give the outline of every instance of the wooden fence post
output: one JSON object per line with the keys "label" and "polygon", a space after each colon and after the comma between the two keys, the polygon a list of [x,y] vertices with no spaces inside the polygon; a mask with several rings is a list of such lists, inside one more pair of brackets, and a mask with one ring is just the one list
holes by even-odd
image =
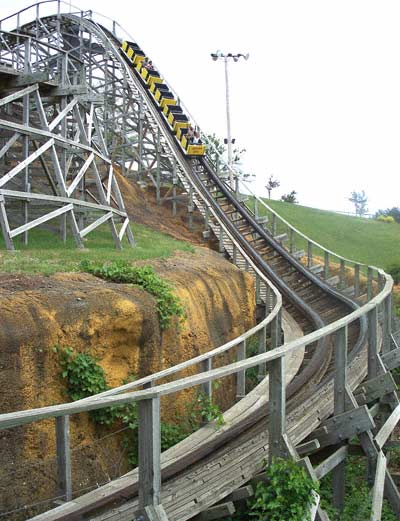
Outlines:
{"label": "wooden fence post", "polygon": [[[245,370],[243,370],[236,373],[236,400],[239,400],[245,397],[246,393]],[[237,345],[237,360],[238,362],[246,359],[246,340],[244,340]]]}
{"label": "wooden fence post", "polygon": [[[347,378],[347,356],[348,334],[347,325],[336,332],[335,347],[335,365],[334,388],[334,415],[336,416],[345,412],[345,401]],[[345,493],[345,462],[343,461],[333,469],[333,505],[339,512],[343,512]]]}
{"label": "wooden fence post", "polygon": [[56,439],[57,461],[58,491],[59,495],[63,497],[66,501],[70,501],[72,498],[72,488],[71,467],[70,444],[69,416],[56,417]]}
{"label": "wooden fence post", "polygon": [[161,477],[160,460],[161,445],[160,424],[160,397],[152,398],[138,401],[139,441],[139,507],[142,513],[147,506],[156,506],[160,504]]}
{"label": "wooden fence post", "polygon": [[272,462],[273,458],[281,457],[286,455],[285,445],[283,435],[285,432],[286,414],[285,371],[285,360],[283,356],[268,362],[269,382],[269,461]]}
{"label": "wooden fence post", "polygon": [[[202,384],[202,391],[211,401],[212,395],[212,381],[208,381]],[[202,370],[205,372],[210,371],[212,368],[212,358],[208,358],[202,362]]]}

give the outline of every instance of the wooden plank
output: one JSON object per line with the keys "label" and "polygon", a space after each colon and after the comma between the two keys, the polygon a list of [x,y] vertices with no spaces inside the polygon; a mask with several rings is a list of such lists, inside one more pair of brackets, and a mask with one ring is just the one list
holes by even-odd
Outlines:
{"label": "wooden plank", "polygon": [[374,485],[372,495],[372,505],[370,521],[380,521],[381,519],[382,508],[383,498],[385,479],[386,466],[387,462],[386,458],[382,451],[379,451]]}
{"label": "wooden plank", "polygon": [[0,188],[3,186],[25,168],[42,154],[48,149],[54,145],[54,139],[51,139],[48,141],[38,149],[30,155],[11,170],[0,179]]}
{"label": "wooden plank", "polygon": [[145,507],[145,516],[147,519],[147,521],[168,521],[168,518],[166,513],[162,505],[157,505],[153,506],[154,505]]}
{"label": "wooden plank", "polygon": [[314,469],[317,478],[321,479],[339,464],[344,461],[347,456],[348,452],[348,446],[342,446],[327,458],[323,461],[316,467]]}
{"label": "wooden plank", "polygon": [[251,485],[247,485],[239,488],[230,494],[225,498],[228,503],[230,501],[234,503],[239,501],[243,501],[243,500],[253,496],[254,494],[254,490],[252,486]]}
{"label": "wooden plank", "polygon": [[80,236],[83,237],[105,222],[109,220],[113,216],[112,212],[108,212],[102,216],[82,230],[80,232]]}
{"label": "wooden plank", "polygon": [[381,355],[381,358],[387,370],[391,370],[396,368],[400,366],[400,348],[396,348],[386,353]]}
{"label": "wooden plank", "polygon": [[48,72],[42,71],[38,71],[27,74],[24,74],[11,78],[7,81],[7,89],[9,86],[18,87],[22,87],[33,84],[42,83],[49,81],[49,76]]}
{"label": "wooden plank", "polygon": [[73,209],[73,205],[70,204],[63,207],[53,211],[45,215],[38,218],[10,231],[10,237],[12,238],[28,230],[46,222],[67,212]]}
{"label": "wooden plank", "polygon": [[400,405],[398,405],[381,428],[375,438],[375,441],[380,449],[382,449],[400,419]]}
{"label": "wooden plank", "polygon": [[33,92],[38,89],[38,85],[33,85],[14,93],[0,99],[0,107],[5,105]]}
{"label": "wooden plank", "polygon": [[72,500],[72,486],[71,467],[70,444],[69,415],[56,418],[56,438],[57,460],[58,489],[58,493],[67,501]]}
{"label": "wooden plank", "polygon": [[95,210],[112,212],[117,215],[123,217],[127,217],[126,212],[115,209],[110,206],[103,205],[80,200],[68,197],[63,197],[40,194],[33,193],[29,192],[22,192],[4,189],[0,189],[0,194],[5,196],[17,199],[38,200],[47,202],[64,203],[71,203],[75,206],[80,206],[91,209]]}
{"label": "wooden plank", "polygon": [[146,506],[156,506],[160,504],[161,481],[161,466],[160,462],[161,446],[160,423],[160,401],[159,396],[151,399],[141,401],[138,405],[139,441],[138,461],[139,475],[139,508],[143,511]]}
{"label": "wooden plank", "polygon": [[62,121],[78,102],[78,101],[75,97],[48,125],[48,130],[53,131]]}
{"label": "wooden plank", "polygon": [[300,444],[295,447],[296,450],[300,457],[301,456],[306,455],[319,449],[320,448],[320,444],[318,440],[314,439],[307,442]]}
{"label": "wooden plank", "polygon": [[[397,386],[390,372],[388,372],[366,381],[362,383],[356,391],[355,396],[356,399],[360,406],[361,405],[371,402],[385,395],[397,390]],[[360,395],[361,394],[365,395],[363,399]]]}
{"label": "wooden plank", "polygon": [[313,433],[313,437],[318,439],[322,448],[330,445],[334,445],[370,429],[374,428],[375,424],[373,419],[369,413],[368,407],[364,405],[355,409],[329,419],[323,423],[323,425]]}
{"label": "wooden plank", "polygon": [[16,142],[21,135],[20,133],[16,132],[12,135],[12,136],[2,148],[1,147],[0,154],[0,160],[7,152]]}
{"label": "wooden plank", "polygon": [[[239,371],[236,375],[236,400],[242,399],[246,394],[245,370]],[[237,361],[239,362],[246,359],[246,341],[244,340],[238,344],[236,350],[237,351],[236,356]]]}
{"label": "wooden plank", "polygon": [[269,453],[269,462],[274,458],[283,456],[282,437],[285,431],[286,417],[285,366],[285,358],[281,357],[273,361],[268,364],[269,378],[269,414],[268,423],[270,448]]}
{"label": "wooden plank", "polygon": [[73,192],[82,178],[85,174],[90,165],[94,158],[94,154],[92,153],[91,153],[83,165],[80,170],[76,175],[76,176],[67,189],[67,195],[70,196]]}
{"label": "wooden plank", "polygon": [[374,379],[378,374],[377,360],[378,352],[378,322],[377,309],[373,307],[373,309],[369,311],[367,315],[368,321],[368,379]]}
{"label": "wooden plank", "polygon": [[194,518],[197,521],[211,521],[219,519],[228,517],[235,513],[235,507],[232,501],[228,501],[230,502],[225,502],[214,506],[203,512]]}
{"label": "wooden plank", "polygon": [[7,250],[11,250],[10,251],[14,250],[14,245],[10,235],[10,231],[9,224],[5,207],[4,196],[0,194],[0,224],[2,231]]}

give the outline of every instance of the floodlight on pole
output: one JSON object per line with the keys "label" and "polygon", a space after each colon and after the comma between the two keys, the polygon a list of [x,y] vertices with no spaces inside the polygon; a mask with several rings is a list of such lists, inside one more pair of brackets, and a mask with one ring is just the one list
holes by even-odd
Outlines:
{"label": "floodlight on pole", "polygon": [[220,50],[215,51],[217,52],[211,54],[213,61],[217,61],[219,59],[223,59],[225,67],[225,75],[226,97],[226,107],[227,129],[228,160],[230,184],[233,189],[234,184],[232,168],[233,161],[232,156],[232,141],[231,134],[230,111],[229,82],[228,73],[228,59],[230,58],[237,62],[241,58],[248,60],[250,54],[244,54],[240,53],[236,54],[229,53],[224,55]]}

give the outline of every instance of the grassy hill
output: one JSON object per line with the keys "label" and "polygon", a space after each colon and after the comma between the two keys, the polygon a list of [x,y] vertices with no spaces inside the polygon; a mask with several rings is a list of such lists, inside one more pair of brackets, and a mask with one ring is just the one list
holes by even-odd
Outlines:
{"label": "grassy hill", "polygon": [[280,215],[300,231],[325,247],[347,258],[368,264],[383,268],[395,263],[400,264],[400,224],[394,223],[390,224],[379,222],[375,220],[343,215],[336,213],[284,202],[265,199],[265,202]]}

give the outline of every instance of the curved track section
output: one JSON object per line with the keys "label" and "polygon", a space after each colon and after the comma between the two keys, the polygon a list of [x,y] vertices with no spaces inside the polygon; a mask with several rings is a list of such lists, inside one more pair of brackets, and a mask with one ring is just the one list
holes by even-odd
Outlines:
{"label": "curved track section", "polygon": [[[20,29],[26,33],[35,30],[38,38],[47,38],[49,34],[57,34],[66,50],[80,57],[87,67],[87,77],[97,76],[97,81],[90,84],[95,93],[108,93],[107,76],[112,70],[113,78],[120,78],[115,86],[113,110],[116,115],[133,111],[130,127],[125,116],[120,130],[110,122],[110,108],[106,106],[99,117],[105,134],[117,134],[131,146],[141,136],[141,143],[134,145],[134,154],[125,148],[115,149],[115,156],[124,166],[130,152],[143,167],[149,158],[158,156],[181,181],[182,185],[191,195],[200,212],[209,214],[211,228],[220,238],[227,237],[231,243],[227,251],[235,261],[240,254],[258,275],[270,280],[282,295],[284,306],[307,334],[303,339],[286,344],[281,348],[286,354],[301,346],[305,346],[305,358],[296,376],[288,386],[288,404],[287,431],[293,443],[297,444],[316,428],[321,420],[327,418],[333,412],[333,336],[342,324],[348,325],[348,342],[350,354],[349,382],[353,389],[366,375],[366,320],[359,304],[318,277],[285,249],[276,235],[262,226],[257,218],[235,195],[231,188],[218,177],[211,163],[205,158],[195,159],[185,156],[160,112],[137,74],[126,62],[119,52],[120,41],[116,35],[92,19],[74,15],[41,18],[40,23],[28,24]],[[266,421],[268,410],[265,380],[257,389],[244,398],[227,413],[227,425],[219,431],[212,431],[206,427],[163,454],[161,500],[170,520],[183,521],[191,518],[246,482],[259,471],[269,449]],[[132,519],[138,510],[137,494],[138,476],[136,470],[114,482],[45,514],[37,516],[36,520],[77,519],[115,520]],[[194,384],[182,378],[167,388],[166,384],[153,386],[154,393],[167,394]],[[226,366],[226,374],[234,373],[234,366]],[[210,370],[206,375],[217,378],[217,373]],[[125,386],[114,393],[129,389]],[[279,326],[275,334],[280,337]]]}

